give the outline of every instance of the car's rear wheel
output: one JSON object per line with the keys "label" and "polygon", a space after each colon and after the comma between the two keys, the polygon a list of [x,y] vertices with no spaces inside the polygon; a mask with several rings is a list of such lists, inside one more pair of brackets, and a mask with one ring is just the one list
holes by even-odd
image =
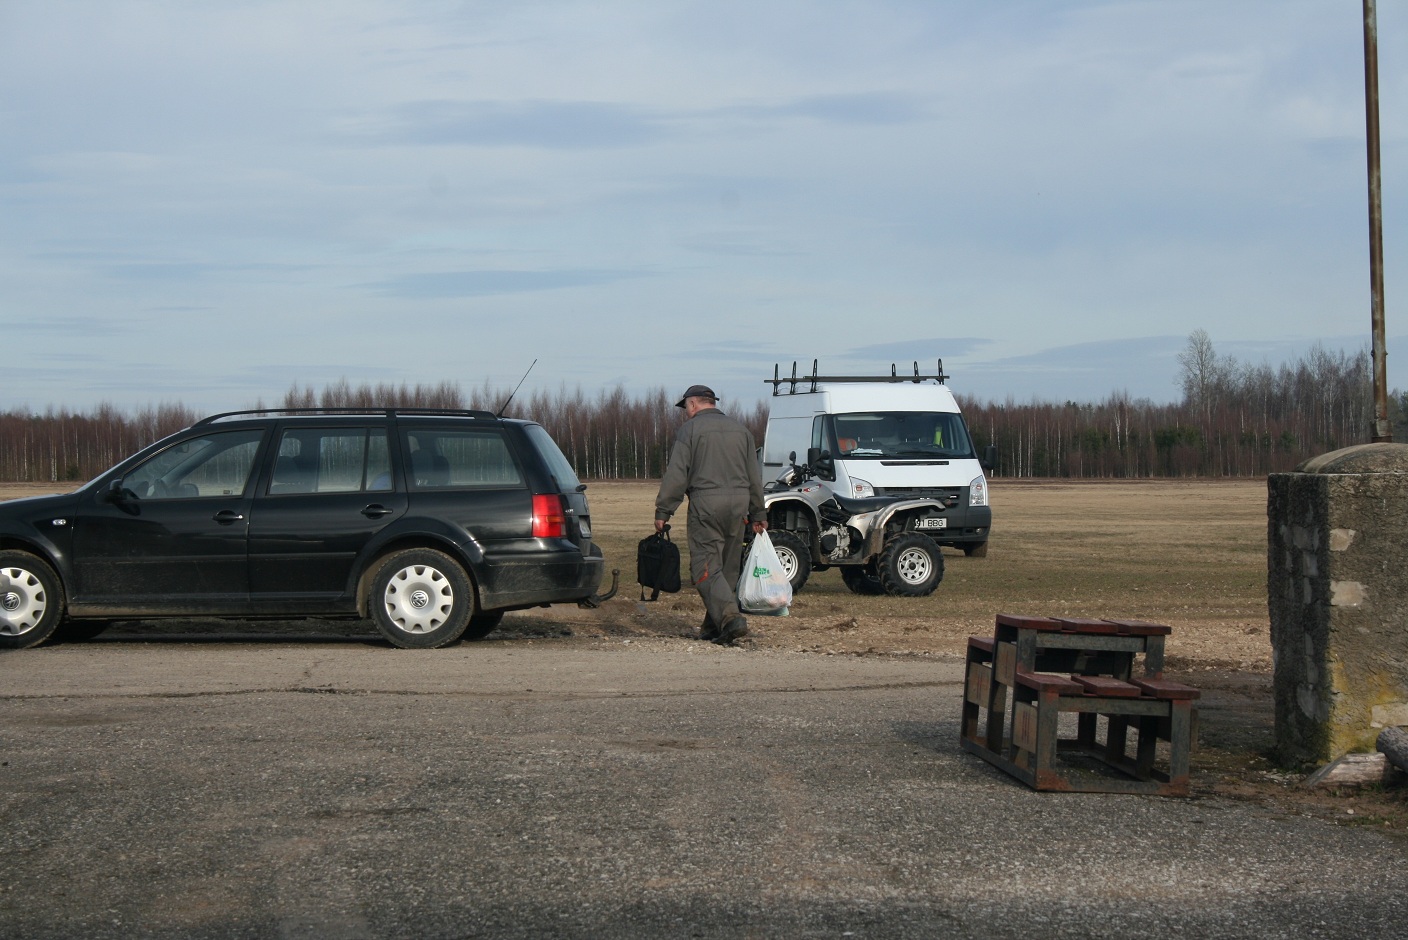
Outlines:
{"label": "car's rear wheel", "polygon": [[0,551],[0,649],[22,649],[36,646],[49,639],[61,621],[63,610],[62,592],[58,578],[51,567],[35,555],[24,551]]}
{"label": "car's rear wheel", "polygon": [[445,553],[431,549],[408,549],[386,556],[372,580],[369,608],[380,633],[395,646],[407,649],[424,649],[441,647],[459,639],[466,629],[474,606],[473,589],[462,567]]}

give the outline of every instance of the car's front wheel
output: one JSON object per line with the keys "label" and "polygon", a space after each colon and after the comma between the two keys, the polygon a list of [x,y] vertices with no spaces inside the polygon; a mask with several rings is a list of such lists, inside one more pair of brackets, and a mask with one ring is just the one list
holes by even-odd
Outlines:
{"label": "car's front wheel", "polygon": [[474,605],[473,589],[462,567],[445,553],[431,549],[410,549],[393,553],[385,558],[372,580],[369,608],[379,631],[394,646],[407,649],[437,648],[458,640],[467,628]]}
{"label": "car's front wheel", "polygon": [[51,567],[38,557],[26,551],[0,551],[0,649],[24,649],[39,645],[50,638],[61,621],[63,610],[62,592],[58,578]]}

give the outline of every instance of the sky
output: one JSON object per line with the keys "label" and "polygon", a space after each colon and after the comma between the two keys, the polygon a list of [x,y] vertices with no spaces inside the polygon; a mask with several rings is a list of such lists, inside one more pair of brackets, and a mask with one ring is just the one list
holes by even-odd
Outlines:
{"label": "sky", "polygon": [[[276,403],[294,385],[414,383],[512,388],[536,360],[524,389],[648,392],[708,383],[729,403],[764,399],[773,370],[862,375],[944,367],[954,390],[987,400],[1099,401],[1116,392],[1163,403],[1181,398],[1177,355],[1201,328],[1220,354],[1278,366],[1319,345],[1352,353],[1371,344],[1362,14],[1359,0],[521,0],[517,2],[2,0],[0,21],[0,410],[180,404],[205,412]],[[1408,389],[1408,3],[1378,3],[1388,385]]]}

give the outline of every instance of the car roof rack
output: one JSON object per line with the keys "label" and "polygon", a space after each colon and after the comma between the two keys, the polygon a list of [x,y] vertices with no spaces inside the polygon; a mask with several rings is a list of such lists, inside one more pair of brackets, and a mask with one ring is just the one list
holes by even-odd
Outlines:
{"label": "car roof rack", "polygon": [[495,420],[497,416],[490,412],[481,410],[416,407],[383,407],[326,406],[322,407],[300,407],[252,409],[220,413],[208,416],[196,422],[197,426],[211,424],[230,419],[268,415],[351,416],[384,416],[390,418],[405,416],[445,416]]}
{"label": "car roof rack", "polygon": [[799,394],[798,384],[810,386],[801,390],[802,393],[815,393],[820,383],[888,383],[936,381],[944,385],[949,375],[944,372],[941,357],[937,362],[937,372],[932,375],[921,375],[917,360],[913,364],[913,375],[900,375],[892,362],[890,375],[868,376],[823,376],[819,374],[818,360],[813,359],[812,374],[807,376],[797,376],[797,361],[792,362],[792,372],[790,377],[781,377],[779,364],[775,364],[774,379],[764,379],[765,384],[773,385],[773,397],[782,394],[782,385],[788,385],[787,394]]}

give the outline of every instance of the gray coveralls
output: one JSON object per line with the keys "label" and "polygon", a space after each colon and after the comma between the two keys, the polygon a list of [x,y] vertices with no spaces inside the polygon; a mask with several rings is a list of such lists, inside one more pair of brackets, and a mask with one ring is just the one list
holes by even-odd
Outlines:
{"label": "gray coveralls", "polygon": [[680,425],[656,501],[655,519],[668,521],[685,496],[689,496],[688,533],[691,578],[708,611],[708,622],[717,629],[740,614],[736,593],[740,572],[746,522],[765,521],[761,477],[752,434],[744,425],[715,408],[702,410]]}

